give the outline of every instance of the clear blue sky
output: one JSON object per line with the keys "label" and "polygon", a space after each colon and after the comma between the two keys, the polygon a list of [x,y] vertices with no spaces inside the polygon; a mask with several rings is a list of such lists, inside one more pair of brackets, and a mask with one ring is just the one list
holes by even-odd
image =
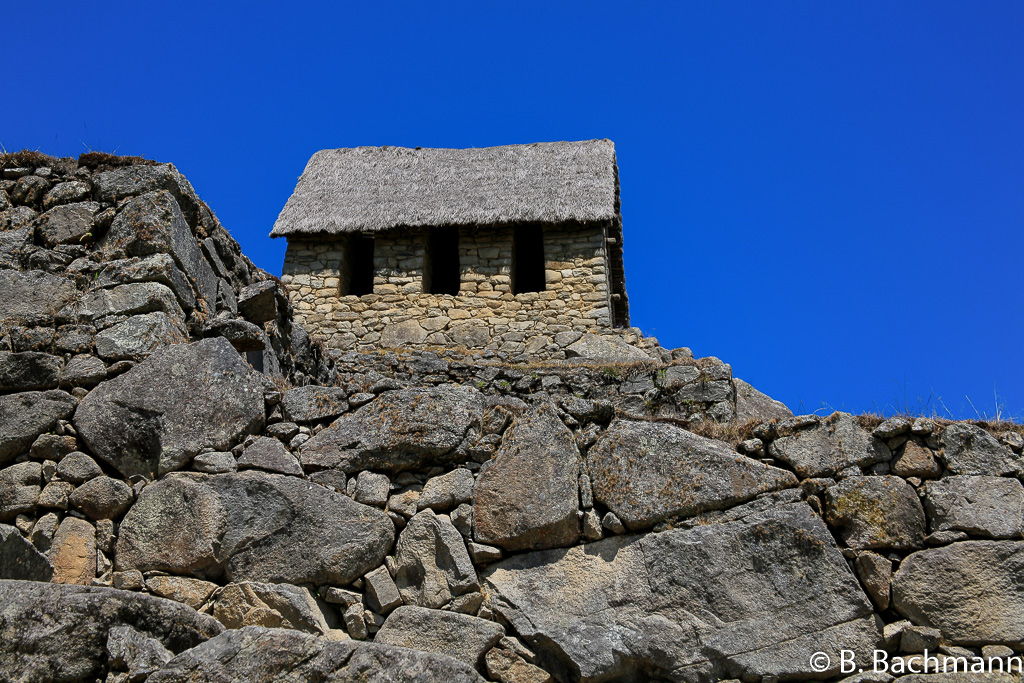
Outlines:
{"label": "clear blue sky", "polygon": [[736,374],[799,411],[925,409],[966,417],[996,413],[996,392],[1004,414],[1024,418],[1024,2],[950,2],[718,2],[664,3],[191,3],[6,3],[3,10],[4,78],[0,141],[10,151],[26,147],[61,156],[96,149],[174,162],[259,266],[280,274],[285,244],[266,236],[311,153],[322,148],[373,145],[466,147],[610,137],[618,145],[627,276],[633,323],[665,344],[730,361]]}

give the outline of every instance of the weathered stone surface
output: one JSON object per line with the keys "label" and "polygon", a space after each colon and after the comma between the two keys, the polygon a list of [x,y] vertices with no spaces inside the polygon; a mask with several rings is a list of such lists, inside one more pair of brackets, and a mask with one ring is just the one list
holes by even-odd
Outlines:
{"label": "weathered stone surface", "polygon": [[68,301],[75,297],[78,291],[73,281],[67,278],[37,270],[22,271],[10,270],[0,270],[0,292],[5,293],[0,299],[0,321],[27,321],[32,324],[51,324],[55,313]]}
{"label": "weathered stone surface", "polygon": [[526,412],[517,417],[506,431],[497,455],[480,474],[474,493],[474,537],[478,542],[499,546],[507,550],[539,549],[572,545],[580,536],[578,515],[579,501],[578,480],[582,463],[572,434],[558,417],[552,404],[542,404],[537,410]]}
{"label": "weathered stone surface", "polygon": [[31,205],[38,204],[50,186],[49,182],[43,178],[35,175],[27,175],[18,179],[10,191],[10,198],[12,202],[18,204]]}
{"label": "weathered stone surface", "polygon": [[25,227],[15,230],[5,230],[3,226],[5,212],[0,210],[0,269],[12,269],[12,272],[21,269],[23,257],[34,249],[32,237],[32,231],[30,227]]}
{"label": "weathered stone surface", "polygon": [[906,443],[898,457],[893,460],[891,469],[893,474],[903,477],[918,477],[922,479],[931,479],[938,478],[942,473],[942,467],[935,459],[931,451],[913,439]]}
{"label": "weathered stone surface", "polygon": [[381,332],[380,345],[385,348],[400,348],[409,344],[418,344],[424,342],[429,334],[416,319],[410,319],[400,322],[386,325]]}
{"label": "weathered stone surface", "polygon": [[1016,479],[985,476],[954,476],[928,483],[925,487],[925,508],[933,531],[964,531],[973,535],[994,538],[1016,538],[1024,534],[1024,486]]}
{"label": "weathered stone surface", "polygon": [[56,356],[38,352],[26,352],[16,353],[0,352],[0,391],[7,392],[17,392],[52,389],[58,387],[58,381],[63,364],[62,359]]}
{"label": "weathered stone surface", "polygon": [[0,581],[0,631],[5,635],[0,640],[0,673],[9,680],[42,680],[67,683],[96,679],[104,674],[108,661],[107,644],[110,631],[118,626],[128,625],[146,637],[153,638],[173,652],[181,652],[224,630],[213,617],[200,614],[181,604],[141,594],[105,588],[16,581]]}
{"label": "weathered stone surface", "polygon": [[499,683],[553,683],[554,679],[546,671],[524,661],[522,657],[509,650],[498,648],[493,648],[486,654],[485,659],[488,676]]}
{"label": "weathered stone surface", "polygon": [[479,426],[485,404],[484,396],[472,387],[443,385],[437,387],[421,389],[406,389],[384,392],[374,400],[351,413],[345,414],[302,446],[300,456],[303,465],[318,468],[336,468],[348,474],[368,469],[397,472],[408,469],[419,469],[425,465],[451,463],[461,459],[457,450],[467,437],[471,429]]}
{"label": "weathered stone surface", "polygon": [[790,465],[801,478],[830,476],[852,465],[865,466],[891,460],[891,453],[884,443],[859,426],[851,415],[844,413],[835,413],[817,425],[793,435],[776,439],[769,448],[772,456]]}
{"label": "weathered stone surface", "polygon": [[259,437],[244,451],[237,461],[238,469],[256,469],[296,476],[302,476],[303,472],[299,463],[295,457],[284,448],[280,441],[271,437]]}
{"label": "weathered stone surface", "polygon": [[880,611],[889,608],[891,594],[892,562],[888,559],[870,551],[865,551],[858,555],[855,562],[855,567],[858,575],[867,592]]}
{"label": "weathered stone surface", "polygon": [[616,419],[588,451],[587,462],[595,500],[609,509],[631,530],[645,529],[662,520],[692,516],[706,511],[726,508],[752,499],[759,494],[797,485],[798,481],[792,473],[769,466],[741,455],[724,443],[697,435],[669,424]]}
{"label": "weathered stone surface", "polygon": [[43,207],[48,210],[54,207],[75,202],[82,202],[90,197],[91,189],[88,183],[81,181],[67,181],[59,183],[47,192],[43,200]]}
{"label": "weathered stone surface", "polygon": [[40,508],[53,508],[63,510],[68,510],[69,497],[76,487],[69,482],[57,481],[51,481],[43,487],[38,499],[37,504]]}
{"label": "weathered stone surface", "polygon": [[974,425],[957,423],[950,425],[943,430],[940,441],[943,450],[939,453],[950,473],[956,475],[978,475],[1001,476],[1024,472],[1024,460],[983,429]]}
{"label": "weathered stone surface", "polygon": [[86,354],[73,357],[63,368],[60,373],[59,382],[60,386],[71,388],[77,387],[92,388],[106,379],[106,365],[96,356]]}
{"label": "weathered stone surface", "polygon": [[343,388],[311,386],[289,389],[283,394],[282,407],[285,417],[295,422],[314,422],[334,417],[348,410],[347,395]]}
{"label": "weathered stone surface", "polygon": [[252,323],[260,325],[266,322],[270,322],[276,318],[276,293],[277,285],[272,279],[246,285],[240,292],[237,303],[239,312],[242,316]]}
{"label": "weathered stone surface", "polygon": [[106,648],[114,667],[128,671],[129,681],[143,681],[173,657],[172,653],[157,640],[140,633],[130,626],[117,626],[109,630]]}
{"label": "weathered stone surface", "polygon": [[265,418],[262,382],[259,375],[248,366],[225,339],[206,339],[192,344],[165,347],[129,371],[103,383],[86,397],[76,413],[74,423],[79,435],[97,456],[115,467],[126,476],[140,474],[150,477],[181,468],[205,446],[227,451],[242,435],[262,429]]}
{"label": "weathered stone surface", "polygon": [[262,626],[295,629],[323,635],[336,624],[332,616],[330,625],[315,596],[307,588],[286,584],[250,582],[231,583],[222,590],[214,604],[213,615],[228,628],[241,628],[247,626]]}
{"label": "weathered stone surface", "polygon": [[915,490],[903,478],[892,476],[855,476],[843,480],[827,489],[825,494],[826,518],[829,524],[849,547],[859,549],[888,549],[903,550],[921,548],[927,532],[925,514]]}
{"label": "weathered stone surface", "polygon": [[0,524],[0,579],[50,582],[53,572],[53,567],[44,555],[37,551],[35,547],[12,526]]}
{"label": "weathered stone surface", "polygon": [[[538,665],[568,681],[626,680],[645,677],[684,681],[711,681],[744,676],[828,677],[838,672],[839,648],[855,650],[860,665],[867,667],[881,634],[868,601],[824,525],[805,502],[777,506],[736,521],[646,535],[614,537],[585,546],[520,555],[491,566],[485,574],[490,604],[536,652]],[[808,653],[828,652],[834,665],[828,672],[811,673]]]}
{"label": "weathered stone surface", "polygon": [[212,474],[222,474],[236,471],[238,467],[235,457],[229,452],[214,451],[196,455],[192,462],[192,468],[197,471]]}
{"label": "weathered stone surface", "polygon": [[186,342],[188,338],[183,328],[176,324],[166,313],[158,312],[133,316],[98,333],[95,338],[96,354],[107,361],[126,360],[141,360],[163,345]]}
{"label": "weathered stone surface", "polygon": [[74,507],[79,509],[88,517],[94,520],[119,518],[130,506],[135,498],[131,487],[123,481],[105,476],[100,476],[91,479],[74,490],[69,499],[69,503]]}
{"label": "weathered stone surface", "polygon": [[395,583],[386,567],[378,567],[364,577],[368,606],[374,611],[382,615],[386,615],[392,610],[403,603],[402,598]]}
{"label": "weathered stone surface", "polygon": [[88,522],[72,516],[64,517],[54,536],[48,556],[54,570],[52,581],[56,583],[88,585],[96,575],[97,563],[95,536],[95,528]]}
{"label": "weathered stone surface", "polygon": [[100,210],[100,205],[95,202],[82,202],[73,204],[67,204],[50,209],[41,215],[38,222],[37,233],[46,246],[52,248],[61,244],[76,244],[82,242],[85,237],[91,233],[96,215]]}
{"label": "weathered stone surface", "polygon": [[732,382],[735,388],[736,398],[736,420],[741,422],[748,420],[758,420],[785,419],[793,416],[792,411],[784,404],[757,390],[753,386],[741,379],[733,378]]}
{"label": "weathered stone surface", "polygon": [[135,257],[104,262],[95,273],[92,284],[93,288],[107,288],[123,284],[143,282],[151,282],[163,284],[172,291],[183,311],[190,312],[196,307],[196,295],[186,275],[179,269],[170,255],[165,253],[158,253],[143,257]]}
{"label": "weathered stone surface", "polygon": [[59,461],[57,468],[57,474],[66,481],[76,484],[80,484],[94,478],[102,475],[102,471],[98,464],[90,457],[83,453],[75,451],[70,453]]}
{"label": "weathered stone surface", "polygon": [[56,313],[55,318],[58,323],[89,323],[110,316],[128,316],[156,312],[164,312],[177,321],[183,321],[184,315],[172,291],[165,285],[154,282],[142,282],[118,285],[109,289],[102,289],[90,291],[79,299],[67,304]]}
{"label": "weathered stone surface", "polygon": [[352,640],[336,641],[293,630],[248,627],[229,631],[173,658],[162,670],[150,676],[147,683],[194,683],[197,672],[202,672],[207,681],[278,681],[282,683],[303,683],[313,680],[327,680],[341,683],[367,681],[386,683],[441,681],[448,683],[483,683],[483,679],[468,665],[444,656]]}
{"label": "weathered stone surface", "polygon": [[893,580],[892,604],[899,612],[916,623],[929,625],[940,629],[947,643],[965,645],[1002,644],[1017,647],[1024,639],[1024,543],[1007,541],[965,541],[940,548],[928,549],[911,554],[903,560]]}
{"label": "weathered stone surface", "polygon": [[146,587],[156,596],[183,603],[194,609],[201,608],[219,586],[214,583],[189,577],[167,576],[153,576],[145,582]]}
{"label": "weathered stone surface", "polygon": [[0,465],[13,459],[20,454],[28,450],[38,436],[53,429],[58,419],[66,419],[72,415],[78,403],[77,399],[62,391],[53,390],[45,392],[27,392],[0,396],[0,415],[4,416],[0,423]]}
{"label": "weathered stone surface", "polygon": [[432,510],[426,509],[414,515],[399,536],[395,556],[397,568],[395,581],[405,604],[434,608],[443,607],[455,596],[479,590],[476,573],[468,554],[463,538],[446,517],[439,517]]}
{"label": "weathered stone surface", "polygon": [[42,466],[37,462],[23,462],[6,467],[0,471],[0,522],[12,521],[17,515],[33,511],[40,495],[42,481],[41,472]]}
{"label": "weathered stone surface", "polygon": [[497,623],[464,614],[412,606],[402,606],[393,611],[375,637],[375,643],[401,647],[444,655],[475,667],[480,671],[484,671],[484,656],[505,634],[504,629]]}
{"label": "weathered stone surface", "polygon": [[143,257],[158,253],[169,253],[178,265],[191,279],[200,298],[205,300],[211,311],[215,310],[217,290],[217,281],[211,267],[203,257],[197,241],[191,231],[179,205],[170,192],[158,190],[133,198],[123,206],[98,246],[111,258]]}
{"label": "weathered stone surface", "polygon": [[427,481],[417,499],[417,505],[419,509],[430,508],[438,512],[446,511],[472,500],[474,488],[474,477],[472,472],[463,468],[457,468],[446,474],[431,478]]}
{"label": "weathered stone surface", "polygon": [[629,344],[619,337],[586,333],[577,341],[567,346],[565,352],[567,358],[576,358],[612,362],[636,362],[653,360],[647,353]]}
{"label": "weathered stone surface", "polygon": [[354,498],[357,502],[382,508],[387,504],[390,487],[390,481],[386,475],[365,471],[360,473],[355,481]]}
{"label": "weathered stone surface", "polygon": [[247,580],[278,583],[346,585],[382,563],[394,540],[393,524],[384,512],[359,504],[340,494],[297,478],[255,471],[219,475],[175,474],[146,487],[121,524],[115,559],[117,569],[157,570],[209,579]]}
{"label": "weathered stone surface", "polygon": [[266,345],[262,328],[244,320],[233,319],[229,320],[217,319],[210,323],[205,332],[205,336],[219,336],[229,340],[237,351],[243,352],[264,350]]}

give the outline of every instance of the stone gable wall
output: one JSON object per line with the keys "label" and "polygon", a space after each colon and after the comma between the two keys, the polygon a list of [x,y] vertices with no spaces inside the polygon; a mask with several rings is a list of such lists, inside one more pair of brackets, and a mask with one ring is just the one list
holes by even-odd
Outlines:
{"label": "stone gable wall", "polygon": [[423,293],[423,279],[427,232],[421,229],[381,233],[374,237],[374,294],[339,296],[344,261],[348,258],[347,238],[289,239],[282,278],[299,321],[331,348],[342,350],[366,350],[379,347],[421,348],[452,345],[500,351],[511,356],[529,354],[535,358],[561,358],[565,356],[553,338],[560,333],[607,330],[611,329],[604,225],[567,225],[545,226],[544,235],[546,291],[513,294],[511,280],[513,228],[459,229],[460,289],[458,296]]}

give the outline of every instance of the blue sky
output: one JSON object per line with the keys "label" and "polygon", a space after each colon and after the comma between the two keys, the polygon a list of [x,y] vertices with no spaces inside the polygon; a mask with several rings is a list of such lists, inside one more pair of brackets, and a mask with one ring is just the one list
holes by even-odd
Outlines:
{"label": "blue sky", "polygon": [[681,346],[731,362],[736,374],[797,410],[924,411],[960,417],[1001,414],[1024,419],[1024,125],[1024,2],[711,2],[673,3],[67,3],[9,3],[4,7],[5,88],[0,114],[0,142],[10,151],[26,147],[61,156],[96,149],[175,162],[259,266],[279,275],[286,244],[266,236],[311,153],[321,148],[372,145],[467,147],[569,139],[610,138],[617,143],[625,233],[626,274],[633,323],[669,347]]}

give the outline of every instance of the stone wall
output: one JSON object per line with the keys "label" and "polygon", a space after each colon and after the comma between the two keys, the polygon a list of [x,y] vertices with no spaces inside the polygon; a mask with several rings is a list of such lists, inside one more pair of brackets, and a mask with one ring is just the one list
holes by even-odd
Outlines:
{"label": "stone wall", "polygon": [[419,348],[456,345],[468,348],[499,350],[512,356],[528,355],[534,358],[565,358],[561,348],[553,342],[559,333],[610,330],[608,267],[605,248],[606,225],[544,225],[545,291],[512,293],[513,228],[459,229],[460,288],[457,296],[423,293],[427,235],[424,230],[391,231],[375,235],[373,294],[339,296],[344,276],[342,265],[349,257],[349,245],[346,237],[310,239],[290,238],[282,278],[299,321],[332,349]]}

